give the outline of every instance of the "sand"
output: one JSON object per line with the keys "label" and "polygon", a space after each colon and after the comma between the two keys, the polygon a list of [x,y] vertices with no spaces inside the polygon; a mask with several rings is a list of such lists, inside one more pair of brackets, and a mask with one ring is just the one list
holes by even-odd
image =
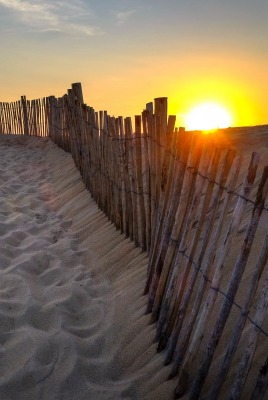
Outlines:
{"label": "sand", "polygon": [[[83,183],[70,155],[61,150],[48,139],[20,136],[0,135],[0,349],[1,354],[0,375],[0,400],[103,400],[110,399],[165,400],[172,399],[177,380],[166,381],[171,367],[163,367],[164,354],[156,354],[155,325],[149,325],[150,316],[145,316],[146,298],[143,294],[148,262],[146,254],[118,232],[97,207]],[[236,131],[236,141],[227,135],[226,142],[244,153],[243,175],[253,150],[262,152],[261,166],[267,164],[268,156],[267,130],[248,134]],[[262,225],[263,232],[267,230],[267,216]]]}
{"label": "sand", "polygon": [[145,254],[115,229],[98,209],[84,185],[70,155],[61,150],[47,139],[0,135],[0,305],[0,400],[44,400],[167,399],[171,398],[176,382],[165,382],[170,368],[163,368],[163,356],[156,353],[156,346],[153,342],[155,326],[148,324],[149,316],[144,315],[146,299],[142,294],[145,283],[147,259]]}

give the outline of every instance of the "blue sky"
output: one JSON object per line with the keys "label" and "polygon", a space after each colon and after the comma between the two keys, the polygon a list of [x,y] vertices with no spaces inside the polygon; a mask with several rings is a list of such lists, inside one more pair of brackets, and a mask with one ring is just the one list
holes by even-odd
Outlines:
{"label": "blue sky", "polygon": [[[229,87],[229,106],[235,108],[238,123],[248,122],[246,115],[257,123],[267,121],[267,108],[260,104],[268,101],[268,81],[266,72],[268,65],[268,0],[145,0],[97,0],[50,1],[26,0],[0,0],[0,31],[1,35],[0,84],[1,101],[15,100],[23,94],[30,98],[46,96],[50,94],[61,95],[72,82],[81,81],[84,89],[85,100],[97,109],[104,108],[116,115],[137,113],[142,110],[144,103],[158,96],[167,96],[170,100],[171,113],[183,114],[192,102],[201,101],[201,96],[217,97],[217,81],[218,85],[218,100],[227,101]],[[242,114],[242,98],[248,102]]]}

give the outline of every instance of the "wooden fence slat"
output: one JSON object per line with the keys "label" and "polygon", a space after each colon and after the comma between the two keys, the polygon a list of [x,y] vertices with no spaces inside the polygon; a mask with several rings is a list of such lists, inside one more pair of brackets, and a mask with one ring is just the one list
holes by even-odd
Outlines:
{"label": "wooden fence slat", "polygon": [[5,131],[6,133],[10,133],[9,128],[9,124],[8,120],[9,122],[8,115],[8,105],[6,102],[4,105],[4,109],[5,125]]}
{"label": "wooden fence slat", "polygon": [[15,134],[19,134],[19,131],[18,126],[19,120],[18,111],[17,102],[13,102],[13,106],[14,118],[15,122],[14,127],[15,131],[14,132]]}
{"label": "wooden fence slat", "polygon": [[145,192],[143,184],[142,167],[142,149],[141,142],[142,138],[141,127],[141,116],[136,115],[135,118],[135,150],[137,174],[137,187],[139,199],[139,207],[140,229],[140,246],[142,249],[142,251],[146,251],[147,247],[146,230],[146,214],[145,207],[144,192]]}
{"label": "wooden fence slat", "polygon": [[116,134],[118,150],[119,158],[119,173],[118,190],[118,194],[120,201],[120,211],[121,229],[121,233],[122,233],[126,232],[124,228],[125,224],[125,214],[126,216],[125,209],[126,197],[125,193],[124,168],[125,146],[125,144],[122,135],[123,133],[121,128],[120,127],[120,120],[118,117],[116,120]]}
{"label": "wooden fence slat", "polygon": [[12,129],[11,122],[12,124],[11,115],[10,108],[11,106],[9,102],[7,105],[7,118],[8,124],[7,122],[8,128],[8,133],[10,134],[12,133]]}
{"label": "wooden fence slat", "polygon": [[167,97],[162,97],[154,99],[155,107],[155,171],[156,175],[155,188],[155,205],[154,209],[156,214],[153,216],[155,229],[153,232],[154,237],[156,237],[157,220],[156,216],[162,208],[163,199],[163,195],[160,197],[161,191],[161,187],[163,166],[164,152],[166,146],[167,124]]}
{"label": "wooden fence slat", "polygon": [[[149,151],[150,173],[150,183],[151,205],[151,216],[150,214],[151,222],[151,241],[150,239],[151,245],[149,255],[150,260],[153,248],[152,244],[155,231],[156,215],[157,190],[157,150],[156,124],[156,119],[155,114],[147,113],[148,123]],[[151,274],[147,277],[150,279]]]}
{"label": "wooden fence slat", "polygon": [[38,136],[37,120],[36,119],[36,100],[32,100],[33,117],[33,126],[34,136]]}
{"label": "wooden fence slat", "polygon": [[37,115],[38,121],[38,128],[40,137],[42,137],[42,127],[41,112],[41,101],[42,100],[38,99]]}
{"label": "wooden fence slat", "polygon": [[20,113],[19,102],[17,101],[13,104],[15,104],[16,112],[16,134],[21,134],[20,125]]}
{"label": "wooden fence slat", "polygon": [[124,185],[123,189],[124,195],[124,215],[125,229],[126,237],[130,237],[131,240],[133,240],[133,209],[131,191],[131,186],[129,172],[129,146],[130,144],[128,139],[127,141],[127,134],[129,134],[125,131],[125,127],[123,123],[123,118],[119,116],[119,120],[120,134],[121,138],[124,142],[123,152],[124,154],[123,161],[124,167],[123,165]]}
{"label": "wooden fence slat", "polygon": [[99,208],[101,208],[101,204],[102,200],[101,195],[102,175],[101,167],[100,162],[101,164],[101,138],[102,132],[100,128],[99,117],[99,113],[95,112],[95,122],[94,137],[96,156],[96,176],[95,183],[97,188],[96,195],[96,201]]}
{"label": "wooden fence slat", "polygon": [[125,119],[126,145],[128,149],[128,173],[129,177],[130,187],[132,202],[132,211],[131,215],[132,223],[132,239],[137,247],[139,245],[138,224],[139,223],[138,219],[137,208],[137,196],[138,191],[137,187],[136,170],[134,160],[134,143],[135,139],[133,136],[131,118],[127,117]]}
{"label": "wooden fence slat", "polygon": [[80,105],[84,103],[83,98],[82,86],[80,82],[76,82],[78,83],[73,83],[71,86],[75,97],[75,101],[77,101]]}
{"label": "wooden fence slat", "polygon": [[15,131],[15,123],[14,108],[14,104],[13,101],[10,105],[10,111],[11,127],[11,133]]}
{"label": "wooden fence slat", "polygon": [[113,187],[115,182],[116,176],[116,166],[114,162],[113,152],[112,147],[112,123],[111,118],[109,115],[107,118],[107,163],[108,185],[108,213],[109,219],[114,225],[115,223],[115,218],[117,202],[117,194],[113,195]]}
{"label": "wooden fence slat", "polygon": [[111,200],[114,204],[114,224],[116,227],[116,229],[121,229],[121,213],[122,206],[121,199],[121,192],[122,191],[118,190],[121,183],[120,180],[119,156],[119,145],[117,135],[116,122],[114,117],[110,117],[109,122],[110,131],[111,135],[111,166],[112,164],[111,171],[111,196],[112,196]]}
{"label": "wooden fence slat", "polygon": [[101,138],[102,136],[101,156],[102,154],[101,162],[102,170],[101,168],[102,176],[102,208],[101,208],[107,215],[108,203],[108,198],[107,191],[108,187],[107,166],[107,112],[105,111],[101,111],[100,114],[100,128],[102,133]]}
{"label": "wooden fence slat", "polygon": [[148,111],[144,110],[142,113],[142,124],[143,132],[142,151],[143,157],[142,159],[143,163],[142,167],[143,171],[142,175],[145,177],[143,178],[144,182],[145,198],[146,221],[146,247],[149,252],[151,245],[151,196],[150,187],[151,189],[150,180],[150,170],[149,153],[148,136],[147,115]]}
{"label": "wooden fence slat", "polygon": [[27,101],[27,105],[29,125],[29,135],[32,136],[33,136],[33,111],[31,105],[32,105],[32,101],[28,100]]}
{"label": "wooden fence slat", "polygon": [[22,110],[23,114],[24,128],[24,133],[25,135],[29,135],[28,117],[27,113],[27,109],[26,98],[25,96],[21,96]]}
{"label": "wooden fence slat", "polygon": [[5,134],[6,133],[5,118],[5,105],[2,101],[1,103],[1,109],[0,107],[1,113],[1,133]]}

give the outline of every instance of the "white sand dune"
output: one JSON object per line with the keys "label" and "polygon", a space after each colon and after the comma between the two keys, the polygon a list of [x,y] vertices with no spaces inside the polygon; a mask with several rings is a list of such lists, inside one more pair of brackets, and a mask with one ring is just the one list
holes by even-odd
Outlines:
{"label": "white sand dune", "polygon": [[166,381],[170,368],[164,368],[162,355],[157,354],[154,342],[154,326],[148,324],[149,317],[144,315],[146,298],[142,296],[145,282],[147,262],[146,256],[112,226],[98,209],[81,180],[70,155],[59,149],[47,139],[20,136],[0,135],[0,351],[1,355],[0,372],[0,400],[49,400],[164,399],[171,399],[176,381]]}

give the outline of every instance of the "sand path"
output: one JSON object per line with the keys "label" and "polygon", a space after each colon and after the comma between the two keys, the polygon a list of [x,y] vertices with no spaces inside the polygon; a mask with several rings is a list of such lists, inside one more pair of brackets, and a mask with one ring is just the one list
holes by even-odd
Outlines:
{"label": "sand path", "polygon": [[148,325],[148,317],[144,316],[145,299],[142,295],[146,273],[147,260],[145,255],[115,229],[98,209],[82,182],[70,155],[59,149],[47,139],[2,135],[0,139],[0,348],[1,355],[0,374],[0,400],[49,400],[164,399],[171,398],[175,382],[165,382],[169,369],[163,367],[161,355],[155,355],[155,345],[152,345],[155,327]]}

